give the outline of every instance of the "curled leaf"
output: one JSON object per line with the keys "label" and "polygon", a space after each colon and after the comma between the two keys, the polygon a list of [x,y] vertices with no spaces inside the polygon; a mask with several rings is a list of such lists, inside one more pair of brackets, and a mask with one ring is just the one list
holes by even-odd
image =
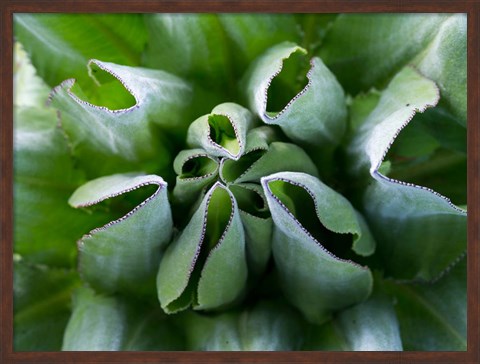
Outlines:
{"label": "curled leaf", "polygon": [[225,103],[216,106],[211,113],[200,117],[191,124],[188,131],[187,142],[190,147],[201,147],[212,156],[230,158],[236,160],[243,154],[245,149],[247,132],[253,124],[253,117],[249,111],[241,106],[233,103]]}
{"label": "curled leaf", "polygon": [[247,269],[245,253],[245,237],[236,202],[229,190],[217,182],[207,193],[197,210],[185,228],[167,249],[160,264],[157,277],[157,287],[158,297],[162,308],[168,313],[174,313],[185,309],[190,306],[196,309],[209,310],[224,307],[236,301],[244,291],[247,274]]}
{"label": "curled leaf", "polygon": [[[283,288],[289,300],[302,311],[308,320],[317,323],[324,323],[333,312],[364,300],[371,294],[373,280],[370,270],[349,260],[341,259],[326,249],[327,243],[331,250],[335,249],[339,252],[351,248],[361,254],[369,255],[374,251],[375,243],[365,224],[360,222],[359,215],[345,198],[322,183],[316,178],[305,174],[284,172],[261,178],[274,223],[274,230],[272,250]],[[347,241],[354,242],[353,248]],[[339,240],[338,235],[345,237]]]}
{"label": "curled leaf", "polygon": [[271,255],[271,244],[273,225],[265,196],[262,189],[258,184],[243,183],[241,184],[233,184],[228,187],[237,201],[241,219],[245,233],[246,249],[248,267],[252,277],[258,276],[264,272]]}
{"label": "curled leaf", "polygon": [[140,65],[142,53],[147,37],[142,15],[138,14],[46,14],[16,13],[14,17],[15,37],[24,45],[41,77],[52,87],[57,85],[65,79],[73,77],[83,83],[88,81],[88,77],[85,72],[85,65],[90,58],[98,58],[110,62],[132,66]]}
{"label": "curled leaf", "polygon": [[221,160],[220,172],[220,176],[225,182],[238,184],[248,182],[259,182],[261,177],[281,171],[302,172],[317,176],[319,175],[316,167],[306,152],[295,144],[276,141],[273,133],[269,127],[260,127],[254,129],[249,132],[246,139],[247,143],[244,154],[237,160],[225,159]]}
{"label": "curled leaf", "polygon": [[202,189],[213,183],[217,180],[219,165],[217,158],[211,156],[201,149],[182,150],[174,160],[174,169],[177,175],[176,182],[173,192],[173,195],[178,202],[183,203],[191,203],[199,197]]}
{"label": "curled leaf", "polygon": [[[150,169],[154,160],[156,165],[169,163],[166,148],[160,144],[152,130],[152,124],[157,124],[165,128],[181,128],[186,106],[191,98],[191,87],[180,79],[166,72],[126,66],[95,60],[91,60],[88,65],[90,74],[99,86],[104,79],[117,83],[117,89],[126,89],[128,95],[133,97],[133,104],[120,105],[120,108],[113,109],[103,106],[98,106],[84,100],[71,89],[76,85],[73,79],[67,80],[55,88],[51,95],[51,104],[58,109],[62,126],[71,142],[74,155],[81,161],[83,167],[93,176],[137,170],[140,163]],[[94,167],[88,162],[96,158],[102,158],[103,163]],[[77,93],[81,93],[81,89],[77,88]],[[164,158],[157,158],[160,154]]]}
{"label": "curled leaf", "polygon": [[15,97],[14,104],[14,212],[14,251],[31,262],[44,264],[54,267],[72,268],[75,259],[76,251],[74,241],[78,240],[86,229],[91,229],[109,218],[103,214],[90,216],[70,208],[67,203],[69,196],[83,181],[83,173],[77,169],[68,143],[58,125],[55,110],[45,105],[48,95],[48,88],[38,76],[26,55],[17,43],[15,55],[16,74],[14,82]]}
{"label": "curled leaf", "polygon": [[166,183],[160,177],[153,175],[120,174],[99,178],[91,181],[77,189],[68,202],[75,208],[91,206],[105,200],[137,189],[143,186],[156,185],[157,189],[154,193],[134,209],[119,219],[93,230],[82,238],[78,243],[79,255],[79,269],[83,278],[94,288],[106,292],[147,292],[155,286],[155,276],[163,249],[170,240],[173,225],[169,203],[167,197]]}
{"label": "curled leaf", "polygon": [[428,188],[415,185],[389,178],[380,169],[387,153],[398,134],[410,121],[418,111],[422,111],[438,102],[438,90],[433,82],[423,77],[412,68],[408,67],[397,74],[382,95],[377,105],[358,130],[349,148],[353,169],[358,177],[367,171],[372,177],[363,197],[363,204],[368,222],[379,241],[378,250],[384,262],[383,266],[387,274],[398,278],[432,280],[463,254],[466,247],[466,212],[456,207],[445,197]]}
{"label": "curled leaf", "polygon": [[281,74],[284,62],[295,54],[306,54],[304,49],[292,43],[284,42],[269,49],[258,58],[254,64],[250,67],[245,79],[245,90],[250,107],[259,118],[268,124],[279,125],[286,135],[294,141],[311,146],[329,147],[338,143],[345,130],[346,108],[343,90],[333,75],[318,57],[314,57],[310,62],[311,67],[307,74],[308,82],[302,90],[296,90],[296,94],[282,110],[267,111],[268,94],[272,81]]}

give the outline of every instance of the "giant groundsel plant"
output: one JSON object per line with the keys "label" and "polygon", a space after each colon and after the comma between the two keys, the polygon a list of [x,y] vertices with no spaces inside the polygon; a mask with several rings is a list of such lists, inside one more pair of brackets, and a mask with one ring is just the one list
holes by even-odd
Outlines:
{"label": "giant groundsel plant", "polygon": [[466,350],[466,15],[457,14],[325,15],[171,14],[97,14],[87,15],[19,14],[15,15],[14,142],[14,345],[16,351],[95,350]]}

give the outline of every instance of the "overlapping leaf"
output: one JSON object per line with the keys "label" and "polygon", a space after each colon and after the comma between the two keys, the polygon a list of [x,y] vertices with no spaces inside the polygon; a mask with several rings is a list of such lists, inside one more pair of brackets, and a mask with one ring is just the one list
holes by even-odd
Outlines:
{"label": "overlapping leaf", "polygon": [[202,316],[198,314],[191,313],[182,319],[183,325],[186,329],[187,350],[202,351],[282,351],[298,350],[302,342],[302,322],[298,314],[289,307],[278,303],[263,301],[250,308],[243,311],[235,311],[212,316]]}
{"label": "overlapping leaf", "polygon": [[[76,253],[74,241],[97,226],[79,242],[79,270],[88,288],[78,289],[63,341],[63,350],[466,350],[466,278],[465,274],[466,212],[436,192],[449,197],[457,205],[466,203],[466,15],[366,15],[170,14],[92,15],[16,14],[15,37],[23,42],[41,76],[51,87],[64,80],[51,95],[51,107],[44,106],[48,88],[24,58],[15,61],[15,253],[15,300],[15,350],[59,350],[70,309],[70,293],[81,282],[71,269]],[[157,174],[176,183],[170,194],[175,213],[171,217],[166,184]],[[280,303],[282,295],[304,315]],[[156,291],[161,307],[150,307]],[[367,222],[342,194],[363,211]],[[197,311],[164,316],[190,308]],[[276,300],[257,304],[259,297]],[[115,173],[142,171],[149,175]],[[384,271],[375,275],[375,290],[371,270]],[[269,125],[257,127],[256,118]],[[40,262],[66,270],[31,263]]]}
{"label": "overlapping leaf", "polygon": [[428,351],[446,350],[451,351],[463,351],[467,349],[467,261],[466,257],[462,257],[453,268],[437,281],[429,284],[395,284],[388,281],[387,289],[395,298],[397,302],[395,308],[400,326],[403,345],[405,350]]}
{"label": "overlapping leaf", "polygon": [[167,197],[166,183],[159,176],[151,175],[118,174],[93,180],[77,189],[69,200],[69,204],[77,208],[91,206],[105,200],[148,185],[154,185],[158,186],[157,190],[149,197],[126,215],[101,227],[95,229],[86,235],[78,242],[79,256],[79,269],[84,279],[93,287],[101,291],[112,292],[132,292],[144,294],[153,293],[155,285],[154,280],[162,252],[171,237],[173,225],[170,207]]}
{"label": "overlapping leaf", "polygon": [[398,278],[431,280],[437,276],[462,254],[466,248],[466,212],[452,205],[448,199],[428,189],[388,178],[379,169],[384,158],[399,132],[403,129],[418,111],[422,111],[438,102],[438,91],[434,83],[418,74],[414,69],[407,67],[395,77],[384,92],[375,108],[364,121],[350,145],[351,167],[360,175],[368,170],[373,179],[367,189],[363,198],[363,204],[368,221],[379,241],[378,249],[386,273]]}
{"label": "overlapping leaf", "polygon": [[141,55],[147,39],[146,31],[142,16],[138,14],[25,14],[14,14],[15,35],[31,56],[35,67],[44,81],[52,87],[56,86],[65,79],[74,77],[83,85],[89,84],[85,66],[90,58],[97,58],[109,62],[132,66],[140,66]]}
{"label": "overlapping leaf", "polygon": [[[370,295],[373,282],[370,270],[349,260],[341,259],[326,249],[327,244],[338,251],[353,249],[357,254],[368,255],[374,252],[375,242],[361,216],[345,198],[325,185],[316,178],[305,174],[285,172],[262,178],[262,182],[275,226],[272,249],[283,288],[289,301],[301,310],[308,320],[317,323],[324,323],[333,312],[364,300]],[[344,235],[346,241],[337,240],[336,234]]]}
{"label": "overlapping leaf", "polygon": [[201,147],[212,156],[217,157],[224,157],[236,160],[243,154],[245,149],[247,132],[253,125],[253,117],[249,110],[237,104],[231,103],[225,103],[216,106],[210,114],[202,116],[190,124],[186,141],[190,147]]}
{"label": "overlapping leaf", "polygon": [[239,299],[244,290],[247,276],[247,266],[245,248],[245,238],[237,204],[230,191],[219,183],[215,183],[205,196],[202,202],[188,224],[167,249],[160,264],[157,277],[157,290],[160,303],[163,309],[168,313],[174,313],[191,306],[195,309],[218,309],[233,303]]}
{"label": "overlapping leaf", "polygon": [[[310,62],[311,67],[307,74],[308,82],[302,90],[290,79],[295,79],[300,71],[301,63],[293,64],[293,71],[289,70],[290,76],[282,68],[287,60],[297,54],[306,54],[304,49],[292,43],[286,42],[270,48],[256,60],[249,69],[245,78],[245,91],[250,107],[259,118],[268,124],[279,125],[288,137],[295,141],[306,145],[326,148],[338,144],[345,130],[346,109],[343,89],[332,74],[318,57],[314,57]],[[284,73],[286,78],[282,85],[281,92],[285,93],[288,88],[292,88],[292,99],[282,106],[274,105],[272,110],[268,106],[272,83],[276,78],[280,78]]]}
{"label": "overlapping leaf", "polygon": [[[180,79],[166,72],[125,66],[95,60],[91,60],[88,65],[90,74],[100,86],[105,79],[107,84],[113,83],[120,94],[128,90],[127,96],[133,96],[134,104],[122,104],[117,108],[112,109],[102,105],[98,106],[86,101],[73,92],[74,80],[67,80],[54,89],[51,97],[52,105],[60,111],[61,124],[71,142],[74,155],[80,160],[82,166],[91,177],[142,169],[149,171],[161,169],[169,162],[169,156],[158,135],[153,130],[155,124],[165,128],[176,128],[177,132],[185,129],[184,120],[186,108],[191,98],[191,87]],[[91,161],[100,158],[103,162],[93,166]],[[112,99],[112,90],[106,96]]]}
{"label": "overlapping leaf", "polygon": [[466,125],[466,14],[342,14],[333,23],[325,38],[324,43],[319,53],[326,64],[338,78],[347,92],[355,94],[361,91],[366,91],[372,86],[383,88],[390,79],[407,64],[415,64],[424,75],[435,81],[440,87],[442,98],[441,106],[454,115],[457,122],[464,126]]}
{"label": "overlapping leaf", "polygon": [[303,350],[354,351],[402,351],[403,349],[400,334],[399,324],[396,316],[393,303],[385,293],[380,293],[377,289],[368,300],[342,311],[331,321],[321,326],[311,326]]}
{"label": "overlapping leaf", "polygon": [[183,346],[182,339],[175,327],[167,319],[158,307],[152,307],[121,296],[108,296],[97,294],[89,288],[81,287],[75,293],[73,304],[73,311],[64,334],[62,350],[67,351],[120,351],[140,351],[181,350]]}
{"label": "overlapping leaf", "polygon": [[259,182],[261,177],[278,172],[284,171],[301,172],[307,173],[311,175],[318,176],[318,172],[313,162],[305,151],[295,144],[278,141],[274,131],[270,127],[263,126],[251,130],[247,136],[245,150],[238,161],[223,158],[219,172],[221,178],[227,183],[239,184],[247,182]]}
{"label": "overlapping leaf", "polygon": [[74,288],[81,283],[75,271],[65,269],[51,268],[44,265],[32,265],[17,255],[14,265],[14,280],[13,284],[14,304],[14,351],[57,351],[61,349],[63,334],[71,313],[71,296]]}
{"label": "overlapping leaf", "polygon": [[[200,83],[204,86],[217,89],[225,84],[230,84],[233,80],[228,43],[220,22],[216,14],[153,14],[144,16],[149,35],[149,40],[146,55],[146,65],[151,68],[158,68]],[[179,43],[179,39],[185,39]]]}
{"label": "overlapping leaf", "polygon": [[[300,40],[300,32],[293,15],[275,14],[150,14],[145,16],[149,38],[146,56],[146,66],[154,68],[159,68],[186,78],[196,83],[204,93],[204,87],[223,92],[231,98],[237,94],[235,82],[237,78],[241,77],[251,62],[268,48],[285,40],[296,42]],[[180,43],[178,39],[189,39]],[[262,33],[262,37],[258,37],[258,33]]]}
{"label": "overlapping leaf", "polygon": [[177,175],[175,187],[173,191],[173,195],[176,200],[181,203],[192,203],[199,197],[202,190],[209,185],[214,183],[218,178],[219,163],[217,158],[211,156],[202,149],[192,149],[181,151],[174,160],[174,169]]}
{"label": "overlapping leaf", "polygon": [[[239,77],[244,74],[250,64],[267,49],[279,43],[286,41],[299,42],[301,36],[301,32],[292,14],[259,14],[219,14],[218,17],[221,23],[230,43],[230,49],[233,54],[231,61],[236,67],[236,76]],[[261,33],[262,37],[257,36]]]}
{"label": "overlapping leaf", "polygon": [[14,251],[30,261],[58,267],[72,267],[76,253],[74,241],[81,237],[82,232],[107,221],[109,214],[99,213],[94,217],[70,208],[67,203],[69,196],[83,181],[83,174],[76,168],[70,152],[70,148],[57,124],[56,111],[45,106],[48,95],[48,88],[37,75],[25,53],[21,52],[18,43],[15,58],[16,70],[14,88],[15,92],[14,111]]}

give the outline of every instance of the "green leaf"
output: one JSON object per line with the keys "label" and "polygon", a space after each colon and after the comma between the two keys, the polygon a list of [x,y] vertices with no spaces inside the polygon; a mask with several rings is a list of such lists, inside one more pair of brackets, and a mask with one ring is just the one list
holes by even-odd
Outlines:
{"label": "green leaf", "polygon": [[321,326],[312,325],[309,327],[307,340],[303,350],[354,351],[403,351],[398,320],[396,316],[393,304],[385,294],[377,290],[375,290],[368,300],[339,312],[333,320]]}
{"label": "green leaf", "polygon": [[298,26],[293,15],[289,14],[260,14],[217,14],[218,18],[228,39],[230,51],[232,54],[230,61],[235,65],[237,77],[241,75],[246,71],[249,64],[270,47],[284,41],[298,42],[300,39],[300,34]]}
{"label": "green leaf", "polygon": [[349,351],[351,350],[347,343],[345,338],[333,320],[331,320],[321,325],[316,325],[312,324],[307,327],[305,331],[305,342],[302,347],[302,350],[311,351]]}
{"label": "green leaf", "polygon": [[246,142],[247,133],[253,123],[253,117],[249,111],[241,106],[233,103],[223,103],[215,107],[210,114],[204,115],[194,121],[188,129],[187,142],[189,146],[194,148],[201,147],[212,156],[230,158],[236,160],[244,153]]}
{"label": "green leaf", "polygon": [[392,302],[384,295],[375,292],[368,300],[345,310],[340,312],[336,319],[336,321],[348,344],[351,351],[402,351],[402,341],[400,337],[399,325]]}
{"label": "green leaf", "polygon": [[[245,78],[245,91],[250,107],[259,118],[268,124],[279,125],[286,135],[294,141],[307,145],[325,147],[335,145],[339,142],[345,130],[346,108],[343,90],[332,74],[318,57],[314,57],[310,62],[311,67],[307,74],[308,82],[304,88],[296,89],[293,97],[282,110],[269,110],[267,106],[271,84],[274,80],[282,75],[282,67],[287,60],[297,54],[306,54],[304,49],[292,43],[286,42],[277,45],[269,49],[259,57],[255,63],[250,67]],[[286,90],[285,85],[278,93]]]}
{"label": "green leaf", "polygon": [[225,35],[217,16],[213,14],[150,14],[144,15],[148,33],[148,45],[145,57],[147,67],[161,69],[202,84],[208,87],[218,88],[230,82],[232,78],[230,63],[230,55]]}
{"label": "green leaf", "polygon": [[[124,66],[95,60],[91,60],[88,65],[90,74],[100,86],[103,80],[114,77],[116,82],[121,84],[135,100],[135,105],[120,105],[121,109],[111,109],[107,107],[94,105],[80,98],[71,90],[75,83],[71,78],[55,88],[51,96],[53,106],[59,109],[61,124],[71,142],[74,155],[78,158],[82,166],[92,178],[107,174],[138,170],[156,171],[170,163],[168,153],[153,130],[155,124],[165,129],[177,128],[177,132],[187,126],[183,124],[187,106],[191,97],[191,87],[180,79],[165,72]],[[100,158],[104,162],[100,165],[92,166],[91,161]]]}
{"label": "green leaf", "polygon": [[439,88],[442,97],[439,106],[443,107],[454,116],[456,121],[463,127],[467,127],[467,18],[466,14],[457,14],[451,16],[442,23],[435,37],[428,47],[414,62],[422,74],[436,82]]}
{"label": "green leaf", "polygon": [[162,308],[168,313],[173,313],[185,309],[191,305],[195,309],[208,310],[220,308],[228,305],[238,300],[244,289],[247,273],[244,233],[238,210],[237,204],[230,191],[217,182],[207,193],[197,210],[181,233],[167,249],[160,264],[157,279],[157,287],[158,297]]}
{"label": "green leaf", "polygon": [[155,283],[155,276],[163,249],[169,243],[173,226],[170,208],[167,197],[166,183],[160,177],[153,175],[119,174],[96,179],[78,188],[69,200],[69,204],[76,208],[91,206],[105,200],[148,185],[154,185],[158,186],[155,192],[133,210],[124,216],[101,227],[95,229],[86,235],[78,242],[79,256],[79,269],[83,278],[94,288],[107,292],[136,292],[145,293],[150,290],[154,291]]}
{"label": "green leaf", "polygon": [[302,172],[316,176],[318,176],[318,172],[313,162],[305,151],[294,144],[277,141],[273,130],[269,127],[263,126],[254,129],[249,132],[246,139],[247,143],[243,154],[237,161],[228,159],[222,159],[220,167],[220,177],[227,183],[259,182],[261,177],[278,172],[285,171]]}
{"label": "green leaf", "polygon": [[271,255],[271,244],[273,225],[268,206],[263,190],[259,184],[243,183],[229,185],[229,189],[237,201],[240,212],[240,217],[244,228],[245,236],[247,260],[250,281],[264,272]]}
{"label": "green leaf", "polygon": [[209,185],[214,183],[218,176],[219,163],[217,158],[211,156],[202,149],[192,149],[181,151],[174,160],[174,169],[177,175],[176,182],[173,192],[174,197],[176,202],[183,204],[194,202],[200,196],[203,189]]}
{"label": "green leaf", "polygon": [[298,23],[301,27],[301,34],[302,36],[301,45],[310,52],[315,52],[322,43],[332,24],[340,14],[328,14],[310,13],[308,14],[295,14]]}
{"label": "green leaf", "polygon": [[14,102],[14,240],[14,251],[32,262],[41,263],[59,267],[72,267],[76,253],[75,241],[81,237],[83,231],[103,222],[109,217],[104,214],[99,214],[93,217],[69,207],[67,201],[70,195],[83,181],[83,174],[76,168],[70,152],[70,148],[62,132],[58,127],[55,110],[45,107],[44,102],[47,96],[45,84],[35,74],[35,70],[18,47],[15,55],[17,62],[14,88],[24,96],[17,93]]}
{"label": "green leaf", "polygon": [[383,88],[386,81],[407,64],[418,54],[422,52],[434,38],[437,30],[449,16],[445,14],[341,14],[336,18],[327,34],[318,54],[337,77],[347,92],[355,94],[362,90],[366,91],[373,86]]}
{"label": "green leaf", "polygon": [[455,262],[454,266],[437,281],[429,284],[399,284],[387,281],[386,287],[396,300],[396,310],[399,320],[402,339],[405,350],[424,351],[465,351],[467,347],[467,278],[466,263],[467,259],[463,257],[459,262]]}
{"label": "green leaf", "polygon": [[[368,297],[372,288],[372,276],[369,269],[361,266],[349,260],[339,258],[330,252],[335,250],[343,255],[342,251],[352,249],[361,254],[369,255],[373,252],[375,243],[364,223],[360,223],[358,214],[346,199],[325,185],[316,178],[302,173],[284,172],[261,178],[274,223],[274,230],[272,250],[283,288],[287,297],[305,316],[310,321],[319,324],[325,322],[330,316],[332,312],[362,301]],[[343,235],[344,239],[338,239]]]}
{"label": "green leaf", "polygon": [[439,86],[442,98],[441,106],[456,117],[456,121],[466,127],[466,14],[341,14],[333,23],[325,38],[319,53],[325,63],[338,78],[345,90],[352,94],[367,90],[371,87],[383,88],[399,70],[409,64],[415,65],[421,73],[435,81]]}
{"label": "green leaf", "polygon": [[186,330],[187,344],[187,350],[202,351],[285,351],[298,350],[302,341],[302,333],[301,320],[297,313],[287,306],[276,302],[263,301],[250,308],[242,311],[232,311],[218,315],[207,316],[194,313],[189,313],[181,319]]}
{"label": "green leaf", "polygon": [[[318,176],[317,169],[307,153],[302,149],[294,144],[281,142],[273,142],[265,153],[257,160],[234,181],[235,183],[254,182],[259,182],[261,177],[278,172],[284,171],[299,172],[307,173],[314,176]],[[222,164],[221,173],[229,163],[234,164],[226,161]]]}
{"label": "green leaf", "polygon": [[90,58],[97,58],[106,61],[125,65],[136,66],[140,65],[141,56],[146,40],[146,31],[142,16],[138,14],[15,14],[14,21],[15,35],[25,47],[41,77],[52,87],[69,78],[74,77],[82,84],[88,82],[88,78],[85,72],[85,65]]}
{"label": "green leaf", "polygon": [[63,334],[70,315],[70,304],[72,291],[79,283],[78,275],[74,271],[52,268],[42,265],[32,265],[21,258],[14,261],[14,280],[13,285],[14,303],[14,351],[57,351],[61,349]]}
{"label": "green leaf", "polygon": [[413,69],[408,67],[398,73],[383,93],[378,104],[359,129],[349,148],[353,169],[359,174],[369,170],[371,178],[363,199],[363,205],[368,222],[379,242],[378,249],[382,262],[382,266],[388,276],[405,279],[417,279],[430,280],[436,277],[466,250],[466,212],[452,205],[448,199],[429,189],[406,183],[389,178],[380,173],[379,169],[388,151],[398,134],[409,122],[417,111],[423,111],[428,107],[436,104],[438,100],[438,92],[433,82],[424,78]]}
{"label": "green leaf", "polygon": [[159,351],[183,350],[183,343],[180,335],[170,322],[158,308],[153,308],[139,302],[132,301],[120,296],[107,296],[98,294],[87,288],[82,288],[75,291],[73,312],[65,332],[62,350],[67,351]]}
{"label": "green leaf", "polygon": [[50,89],[45,83],[37,74],[36,70],[32,65],[28,56],[23,47],[19,42],[15,42],[13,54],[14,56],[14,65],[13,76],[14,106],[19,107],[38,107],[43,108],[47,100]]}
{"label": "green leaf", "polygon": [[377,105],[382,94],[377,89],[372,89],[368,92],[359,94],[354,98],[349,98],[348,106],[349,106],[348,114],[349,118],[348,132],[347,134],[350,138],[362,124]]}

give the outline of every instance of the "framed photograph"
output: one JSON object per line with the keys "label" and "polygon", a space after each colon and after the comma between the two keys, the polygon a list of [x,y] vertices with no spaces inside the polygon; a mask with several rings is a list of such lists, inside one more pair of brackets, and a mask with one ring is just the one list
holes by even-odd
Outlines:
{"label": "framed photograph", "polygon": [[4,0],[1,5],[1,162],[2,269],[1,282],[1,363],[58,362],[280,362],[479,362],[479,70],[479,1],[460,2],[290,1],[89,1],[77,2]]}

